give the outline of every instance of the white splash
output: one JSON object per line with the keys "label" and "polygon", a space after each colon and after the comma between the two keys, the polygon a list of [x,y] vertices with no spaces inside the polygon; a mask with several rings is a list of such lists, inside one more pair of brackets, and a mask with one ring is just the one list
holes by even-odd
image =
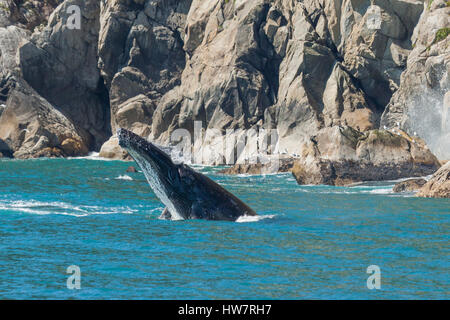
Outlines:
{"label": "white splash", "polygon": [[121,175],[117,177],[116,176],[115,180],[121,180],[132,181],[133,179],[133,178],[127,175]]}
{"label": "white splash", "polygon": [[74,157],[67,157],[67,159],[72,160],[84,160],[82,159],[89,160],[106,161],[117,161],[114,159],[112,159],[100,157],[98,152],[92,152],[87,155],[88,156]]}
{"label": "white splash", "polygon": [[106,208],[98,206],[82,205],[76,205],[65,202],[59,202],[55,201],[51,202],[45,202],[33,200],[6,200],[0,199],[0,211],[13,211],[41,215],[50,215],[54,214],[61,215],[65,215],[77,217],[83,217],[91,215],[118,214],[131,214],[136,212],[138,210],[127,207],[110,207]]}
{"label": "white splash", "polygon": [[[368,191],[368,193],[375,194],[389,194],[393,193],[393,192],[392,188],[382,188],[380,189],[376,189]],[[361,192],[364,193],[364,191]]]}
{"label": "white splash", "polygon": [[240,217],[234,222],[240,223],[255,222],[257,222],[266,219],[271,219],[278,215],[265,215],[249,216],[245,215]]}

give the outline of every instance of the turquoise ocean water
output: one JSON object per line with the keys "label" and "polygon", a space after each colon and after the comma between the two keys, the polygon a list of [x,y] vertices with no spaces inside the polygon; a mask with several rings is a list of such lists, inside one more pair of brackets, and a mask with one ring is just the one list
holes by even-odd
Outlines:
{"label": "turquoise ocean water", "polygon": [[[352,187],[298,186],[290,174],[259,176],[225,176],[217,174],[217,168],[198,168],[241,198],[262,216],[257,220],[246,220],[239,222],[195,221],[164,221],[157,219],[163,207],[151,190],[142,173],[125,173],[126,168],[132,163],[83,159],[25,160],[21,161],[0,160],[0,299],[403,299],[450,299],[449,255],[450,249],[450,199],[422,199],[391,193],[392,183],[363,184]],[[70,290],[66,288],[67,268],[72,264],[81,268],[81,290]],[[365,284],[370,275],[365,272],[369,265],[378,265],[381,270],[381,290],[369,290]]]}

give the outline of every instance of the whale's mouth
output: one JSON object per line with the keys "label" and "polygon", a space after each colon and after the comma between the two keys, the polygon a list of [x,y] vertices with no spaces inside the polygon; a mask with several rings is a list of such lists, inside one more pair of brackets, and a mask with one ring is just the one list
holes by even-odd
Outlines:
{"label": "whale's mouth", "polygon": [[154,163],[161,170],[165,171],[174,167],[171,157],[152,143],[148,141],[136,134],[128,130],[121,128],[117,129],[117,135],[119,142],[119,144],[122,148],[136,152],[146,157],[150,161]]}

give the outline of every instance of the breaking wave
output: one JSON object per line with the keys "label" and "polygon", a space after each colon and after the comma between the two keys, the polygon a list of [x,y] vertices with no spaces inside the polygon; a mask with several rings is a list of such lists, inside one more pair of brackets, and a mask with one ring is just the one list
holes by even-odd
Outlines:
{"label": "breaking wave", "polygon": [[251,216],[247,216],[245,215],[240,217],[235,221],[238,223],[257,222],[266,219],[271,219],[277,216],[278,215],[267,215]]}
{"label": "breaking wave", "polygon": [[120,207],[108,207],[81,205],[75,205],[64,202],[44,202],[32,200],[0,200],[0,211],[11,211],[42,215],[49,215],[53,214],[73,216],[78,217],[82,217],[90,215],[117,214],[131,214],[139,211],[126,206]]}
{"label": "breaking wave", "polygon": [[127,175],[121,175],[113,179],[118,180],[122,180],[133,181],[133,178]]}

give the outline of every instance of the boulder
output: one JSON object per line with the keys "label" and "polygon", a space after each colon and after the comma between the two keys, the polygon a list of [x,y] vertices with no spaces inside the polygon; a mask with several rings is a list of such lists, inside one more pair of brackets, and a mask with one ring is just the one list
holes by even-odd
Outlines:
{"label": "boulder", "polygon": [[131,166],[127,168],[126,172],[129,173],[136,173],[138,172],[136,168],[133,166]]}
{"label": "boulder", "polygon": [[87,154],[88,152],[87,146],[83,144],[82,141],[74,139],[75,138],[67,138],[61,143],[61,147],[62,153],[66,156],[74,156]]}
{"label": "boulder", "polygon": [[1,139],[0,140],[0,151],[1,157],[12,157],[12,151],[8,145]]}
{"label": "boulder", "polygon": [[[221,170],[219,173],[232,175],[241,174],[257,175],[271,173],[277,173],[290,172],[294,164],[295,160],[294,158],[282,158],[276,157],[269,162],[263,163],[259,162],[254,164],[250,163],[236,164],[230,167]],[[273,172],[276,164],[277,171]]]}
{"label": "boulder", "polygon": [[144,95],[140,94],[127,100],[117,107],[117,110],[115,114],[115,120],[117,124],[117,127],[126,128],[134,132],[139,135],[144,136],[148,136],[151,131],[151,126],[148,124],[151,123],[154,110],[154,104],[149,98]]}
{"label": "boulder", "polygon": [[114,135],[108,141],[104,143],[100,150],[99,157],[110,159],[121,160],[126,160],[130,159],[128,153],[119,146],[119,142],[117,137],[118,136]]}
{"label": "boulder", "polygon": [[10,93],[6,105],[5,109],[0,117],[0,151],[16,158],[30,158],[46,156],[51,157],[82,155],[87,154],[88,149],[75,127],[64,115],[38,94],[25,82],[19,79]]}
{"label": "boulder", "polygon": [[424,179],[418,178],[420,179],[409,179],[395,184],[393,188],[393,192],[397,193],[406,192],[415,192],[419,190],[422,186],[428,182]]}
{"label": "boulder", "polygon": [[444,165],[435,173],[433,175],[429,181],[422,187],[416,195],[418,197],[422,197],[445,198],[450,198],[450,161]]}
{"label": "boulder", "polygon": [[422,141],[410,137],[403,132],[393,132],[381,130],[372,130],[365,133],[358,132],[349,127],[333,127],[324,129],[318,136],[314,137],[308,142],[303,145],[301,158],[295,162],[292,171],[294,176],[299,184],[312,184],[345,185],[362,181],[371,181],[390,180],[414,176],[423,176],[431,174],[441,166],[439,162]]}

